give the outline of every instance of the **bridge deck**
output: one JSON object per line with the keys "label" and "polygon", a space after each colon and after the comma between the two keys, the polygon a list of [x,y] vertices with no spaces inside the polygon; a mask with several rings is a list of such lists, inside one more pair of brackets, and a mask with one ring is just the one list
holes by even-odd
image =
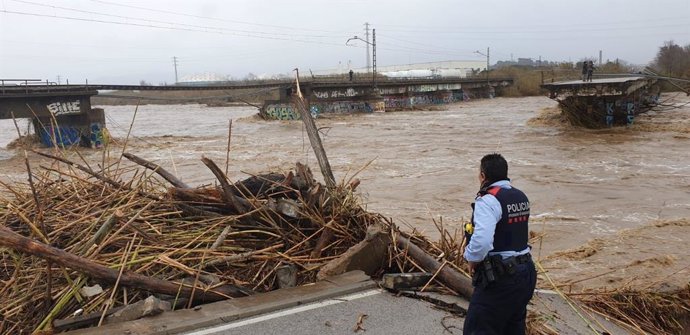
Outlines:
{"label": "bridge deck", "polygon": [[562,82],[546,83],[541,86],[546,88],[557,87],[567,87],[580,86],[603,85],[601,84],[607,85],[612,84],[616,85],[640,80],[646,80],[647,78],[639,76],[633,77],[626,77],[604,78],[600,78],[594,79],[590,82],[586,82],[581,80],[561,81]]}
{"label": "bridge deck", "polygon": [[[106,90],[173,91],[218,90],[252,89],[261,88],[293,86],[294,80],[277,80],[273,81],[245,82],[235,82],[224,85],[210,85],[206,86],[190,85],[152,86],[130,85],[94,84],[84,85],[0,85],[0,97],[8,97],[12,95],[32,95],[40,92],[58,94],[70,92],[92,92],[98,90]],[[482,78],[437,78],[433,79],[380,79],[376,84],[380,86],[428,85],[441,84],[463,84],[486,83],[488,79]],[[355,87],[373,86],[371,79],[350,81],[344,80],[309,80],[301,80],[302,85],[322,88]],[[490,78],[491,83],[502,82],[513,82],[513,78]]]}
{"label": "bridge deck", "polygon": [[649,86],[656,82],[656,79],[640,76],[626,76],[622,77],[598,78],[588,82],[580,80],[573,80],[542,84],[541,87],[549,90],[551,98],[556,98],[559,96],[609,96],[628,95],[644,87]]}

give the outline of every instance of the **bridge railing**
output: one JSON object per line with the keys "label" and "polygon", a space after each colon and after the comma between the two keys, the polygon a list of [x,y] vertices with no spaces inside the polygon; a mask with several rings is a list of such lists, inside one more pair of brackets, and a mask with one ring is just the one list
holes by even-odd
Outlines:
{"label": "bridge railing", "polygon": [[15,92],[17,87],[23,87],[27,94],[32,86],[39,86],[43,87],[46,86],[57,85],[57,83],[46,80],[44,81],[40,79],[8,79],[0,78],[0,92],[5,93],[7,89],[12,88]]}

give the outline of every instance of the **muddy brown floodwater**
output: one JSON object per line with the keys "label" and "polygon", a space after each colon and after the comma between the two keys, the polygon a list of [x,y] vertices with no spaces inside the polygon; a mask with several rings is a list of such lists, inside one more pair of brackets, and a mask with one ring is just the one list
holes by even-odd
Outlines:
{"label": "muddy brown floodwater", "polygon": [[[664,95],[665,102],[678,108],[648,113],[637,118],[634,126],[600,130],[589,130],[565,126],[552,114],[557,103],[544,97],[506,98],[473,101],[443,106],[439,110],[330,116],[316,120],[337,179],[347,178],[372,161],[358,176],[362,181],[360,189],[370,209],[393,218],[395,222],[412,226],[433,236],[436,232],[430,219],[441,216],[448,227],[455,228],[470,216],[470,203],[478,188],[477,173],[479,159],[486,153],[500,152],[509,160],[512,183],[530,196],[532,212],[531,231],[546,234],[534,251],[560,280],[572,280],[609,272],[583,283],[596,286],[620,284],[631,278],[646,281],[665,276],[680,284],[687,283],[690,263],[690,222],[690,181],[690,99],[676,94]],[[307,162],[314,170],[318,167],[300,122],[265,121],[257,118],[255,109],[242,107],[209,108],[196,105],[139,106],[127,150],[176,172],[188,184],[213,183],[214,177],[199,160],[204,154],[224,166],[229,118],[233,119],[230,167],[231,179],[243,178],[247,174],[290,169],[296,161]],[[0,119],[0,180],[26,180],[21,153],[4,147],[17,136],[12,122]],[[117,138],[124,139],[135,112],[135,106],[105,106],[109,131]],[[101,161],[101,151],[81,150],[88,160]]]}

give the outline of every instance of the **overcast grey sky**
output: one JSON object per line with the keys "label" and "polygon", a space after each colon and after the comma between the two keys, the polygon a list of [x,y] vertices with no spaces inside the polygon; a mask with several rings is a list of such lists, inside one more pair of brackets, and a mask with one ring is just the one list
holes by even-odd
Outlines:
{"label": "overcast grey sky", "polygon": [[206,72],[242,77],[249,73],[286,73],[298,66],[302,71],[337,68],[339,62],[361,68],[366,65],[364,43],[345,47],[346,40],[354,35],[363,36],[365,21],[377,30],[378,65],[388,65],[447,60],[476,60],[485,58],[473,52],[491,47],[491,62],[519,57],[557,61],[597,57],[599,50],[603,50],[604,59],[620,58],[635,64],[645,64],[651,61],[664,41],[672,40],[681,45],[690,44],[690,0],[583,0],[579,1],[495,0],[470,1],[460,0],[397,1],[387,0],[241,0],[231,1],[209,0],[0,0],[0,78],[34,78],[55,80],[58,75],[75,83],[87,80],[92,83],[174,82],[173,56],[179,57],[179,77]]}

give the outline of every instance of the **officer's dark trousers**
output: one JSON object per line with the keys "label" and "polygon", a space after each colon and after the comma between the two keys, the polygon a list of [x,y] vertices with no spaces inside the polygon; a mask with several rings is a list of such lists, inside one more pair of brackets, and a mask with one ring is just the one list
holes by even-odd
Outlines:
{"label": "officer's dark trousers", "polygon": [[494,283],[483,289],[476,287],[471,298],[464,325],[463,334],[468,335],[474,335],[525,334],[526,307],[533,294],[536,283],[536,270],[532,261],[518,265],[515,273],[511,276],[504,276]]}

